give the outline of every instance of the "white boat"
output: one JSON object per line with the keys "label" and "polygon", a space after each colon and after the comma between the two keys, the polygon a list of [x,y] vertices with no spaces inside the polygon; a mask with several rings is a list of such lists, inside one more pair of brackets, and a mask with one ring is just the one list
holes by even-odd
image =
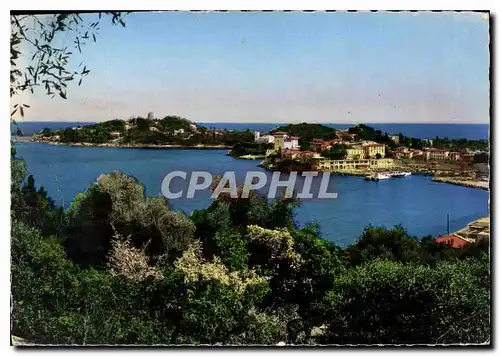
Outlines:
{"label": "white boat", "polygon": [[392,178],[390,174],[382,173],[377,173],[375,176],[375,180],[384,180]]}
{"label": "white boat", "polygon": [[377,173],[370,175],[365,178],[367,180],[377,181],[380,180],[386,180],[391,178],[391,175],[386,173]]}
{"label": "white boat", "polygon": [[393,172],[395,173],[391,173],[391,176],[395,178],[402,178],[407,177],[412,174],[410,173],[412,172]]}

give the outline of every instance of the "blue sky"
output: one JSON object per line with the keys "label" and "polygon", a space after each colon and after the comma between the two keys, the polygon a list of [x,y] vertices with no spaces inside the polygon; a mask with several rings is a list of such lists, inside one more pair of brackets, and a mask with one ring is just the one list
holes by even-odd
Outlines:
{"label": "blue sky", "polygon": [[68,100],[50,99],[39,92],[28,99],[32,107],[24,120],[39,121],[97,121],[143,115],[152,110],[158,118],[171,114],[183,116],[197,122],[380,122],[489,123],[489,80],[488,23],[481,14],[463,13],[285,13],[210,13],[164,12],[160,13],[138,13],[127,15],[127,28],[102,23],[97,42],[86,45],[82,58],[91,71],[80,87],[73,86],[68,89]]}

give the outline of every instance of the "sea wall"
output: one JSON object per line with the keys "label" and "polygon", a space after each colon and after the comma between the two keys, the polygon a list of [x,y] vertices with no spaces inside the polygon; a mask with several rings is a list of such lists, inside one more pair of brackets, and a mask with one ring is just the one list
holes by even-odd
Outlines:
{"label": "sea wall", "polygon": [[476,188],[489,191],[489,182],[472,180],[465,180],[460,178],[442,177],[435,177],[434,176],[433,181],[438,182],[451,184],[463,186],[472,188]]}

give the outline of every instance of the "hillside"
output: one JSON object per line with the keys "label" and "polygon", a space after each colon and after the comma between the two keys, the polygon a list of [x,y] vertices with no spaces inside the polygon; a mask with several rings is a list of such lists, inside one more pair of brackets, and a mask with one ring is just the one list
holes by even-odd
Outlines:
{"label": "hillside", "polygon": [[298,124],[291,124],[283,126],[278,127],[276,130],[286,132],[291,135],[300,137],[305,142],[310,142],[315,138],[324,139],[335,138],[335,134],[336,130],[332,128],[328,127],[324,125],[313,123],[302,123]]}
{"label": "hillside", "polygon": [[210,130],[205,127],[200,126],[189,120],[178,116],[167,116],[162,119],[147,119],[140,117],[124,120],[117,119],[81,127],[67,128],[53,131],[49,129],[45,129],[35,136],[38,140],[66,143],[81,143],[102,144],[107,143],[119,145],[121,144],[176,145],[188,146],[195,145],[226,145],[231,146],[238,142],[244,142],[253,141],[253,136],[249,131],[241,132],[221,130]]}

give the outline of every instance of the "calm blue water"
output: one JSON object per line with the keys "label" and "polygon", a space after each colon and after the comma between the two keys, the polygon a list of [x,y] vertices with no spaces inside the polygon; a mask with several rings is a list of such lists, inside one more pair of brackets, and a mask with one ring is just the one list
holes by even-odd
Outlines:
{"label": "calm blue water", "polygon": [[[432,138],[438,137],[477,139],[488,139],[489,135],[489,124],[396,124],[372,124],[368,123],[368,125],[387,133],[392,134],[396,134],[400,132],[409,137],[422,138]],[[249,129],[253,131],[259,131],[266,132],[285,124],[273,123],[200,123],[200,125],[212,128],[222,129],[243,130]],[[46,127],[53,130],[57,129],[77,126],[77,122],[18,122],[18,125],[26,136],[30,136]],[[347,128],[353,125],[347,124],[338,124],[333,123],[324,125],[336,128]],[[92,124],[90,123],[80,123],[80,125]]]}
{"label": "calm blue water", "polygon": [[[382,225],[388,228],[400,223],[412,234],[419,236],[445,234],[447,229],[446,217],[450,213],[451,231],[455,231],[475,219],[488,215],[488,192],[474,189],[432,182],[429,177],[418,176],[379,182],[369,182],[359,177],[343,177],[331,176],[330,190],[338,193],[338,199],[318,200],[304,200],[296,215],[296,219],[301,225],[315,220],[320,224],[322,236],[343,246],[355,242],[367,225]],[[262,170],[256,166],[258,161],[237,160],[225,155],[225,150],[192,150],[132,149],[58,146],[34,143],[16,143],[17,155],[25,159],[29,172],[34,174],[37,185],[44,186],[55,201],[67,207],[76,194],[85,190],[88,185],[95,181],[99,174],[119,170],[136,177],[145,185],[148,195],[155,196],[160,193],[162,180],[167,173],[176,170],[206,170],[215,174],[235,170],[238,183],[248,170]],[[207,194],[200,194],[195,199],[171,200],[174,208],[183,210],[188,214],[195,209],[205,208],[211,203]]]}

